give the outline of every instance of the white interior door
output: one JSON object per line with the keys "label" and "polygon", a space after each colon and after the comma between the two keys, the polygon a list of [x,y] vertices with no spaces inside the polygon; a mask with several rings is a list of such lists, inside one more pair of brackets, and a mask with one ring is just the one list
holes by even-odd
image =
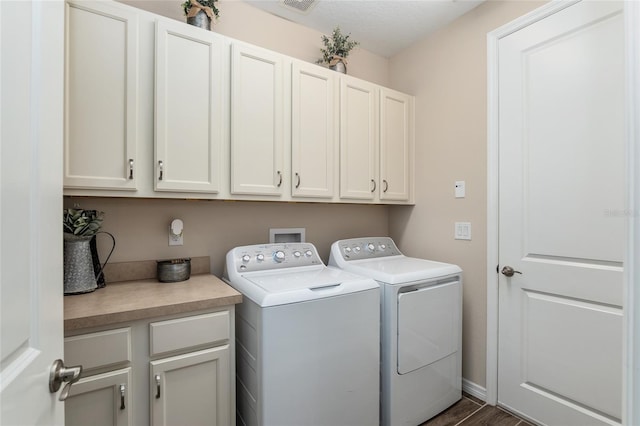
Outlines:
{"label": "white interior door", "polygon": [[508,266],[519,272],[510,277],[500,274],[499,295],[498,403],[543,424],[567,425],[619,424],[622,410],[623,284],[622,274],[625,238],[624,211],[624,98],[624,22],[621,2],[583,1],[570,6],[502,38],[499,43],[499,269]]}
{"label": "white interior door", "polygon": [[1,425],[45,425],[63,424],[63,403],[57,401],[57,395],[49,392],[49,370],[52,362],[63,355],[62,226],[62,139],[64,3],[60,1],[18,2],[1,1],[0,6],[0,91],[1,95],[0,120],[0,334],[0,389]]}

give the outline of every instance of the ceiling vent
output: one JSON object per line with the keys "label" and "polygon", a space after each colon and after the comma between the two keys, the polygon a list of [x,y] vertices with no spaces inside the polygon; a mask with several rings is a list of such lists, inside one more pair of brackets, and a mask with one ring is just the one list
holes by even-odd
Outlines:
{"label": "ceiling vent", "polygon": [[317,0],[280,0],[280,3],[284,6],[288,8],[293,9],[298,12],[305,14],[309,13],[315,4]]}

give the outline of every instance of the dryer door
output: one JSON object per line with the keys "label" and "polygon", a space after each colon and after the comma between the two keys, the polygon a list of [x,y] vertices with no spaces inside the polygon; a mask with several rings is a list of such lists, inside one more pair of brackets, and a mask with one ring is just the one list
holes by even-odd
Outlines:
{"label": "dryer door", "polygon": [[461,288],[460,281],[456,279],[450,282],[416,289],[398,294],[398,361],[397,370],[399,374],[405,374],[444,358],[456,352],[459,346],[461,329]]}

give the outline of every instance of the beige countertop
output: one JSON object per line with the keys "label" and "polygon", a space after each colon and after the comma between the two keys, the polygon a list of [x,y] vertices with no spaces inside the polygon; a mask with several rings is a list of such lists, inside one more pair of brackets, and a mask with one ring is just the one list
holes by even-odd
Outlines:
{"label": "beige countertop", "polygon": [[155,317],[184,313],[236,304],[242,302],[242,295],[212,274],[191,275],[190,280],[174,283],[162,283],[154,279],[149,279],[110,284],[91,293],[66,296],[64,298],[64,330],[69,331],[79,329],[113,324]]}

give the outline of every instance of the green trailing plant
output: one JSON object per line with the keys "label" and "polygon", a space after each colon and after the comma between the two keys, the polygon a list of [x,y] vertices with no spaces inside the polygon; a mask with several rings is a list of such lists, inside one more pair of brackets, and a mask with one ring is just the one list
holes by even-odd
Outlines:
{"label": "green trailing plant", "polygon": [[350,34],[344,35],[337,25],[332,32],[331,37],[327,37],[326,35],[322,35],[322,41],[325,47],[320,49],[323,57],[315,62],[321,64],[325,63],[330,64],[335,58],[346,59],[352,49],[359,45],[359,42],[350,39]]}
{"label": "green trailing plant", "polygon": [[104,212],[99,212],[95,210],[71,209],[64,209],[63,214],[63,227],[64,233],[79,236],[93,236],[98,232],[102,224],[104,216]]}
{"label": "green trailing plant", "polygon": [[[214,4],[219,0],[196,0],[200,5],[211,8],[216,19],[219,18],[219,9]],[[192,0],[187,0],[180,5],[183,9],[185,16],[189,14],[189,10],[191,9],[192,5]]]}

